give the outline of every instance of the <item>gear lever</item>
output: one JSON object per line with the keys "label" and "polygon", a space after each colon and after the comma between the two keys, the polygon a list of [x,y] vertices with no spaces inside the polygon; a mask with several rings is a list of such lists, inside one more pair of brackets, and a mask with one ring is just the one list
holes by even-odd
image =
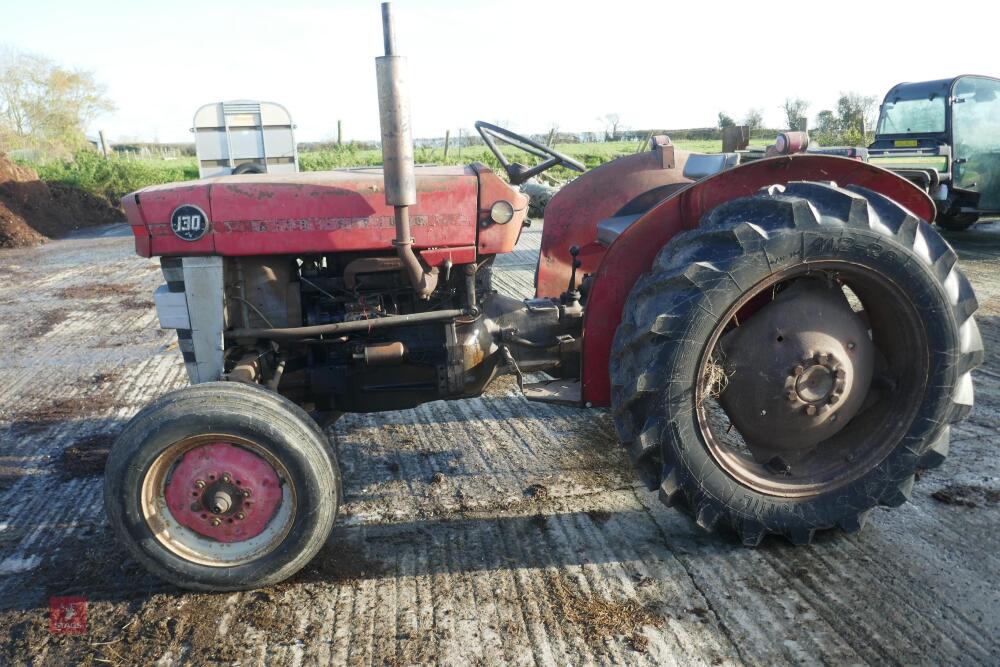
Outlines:
{"label": "gear lever", "polygon": [[577,270],[583,264],[578,258],[580,250],[579,246],[574,245],[569,248],[569,252],[572,258],[571,265],[571,274],[567,290],[561,296],[561,302],[566,306],[574,310],[579,309],[581,294],[576,287],[576,276]]}

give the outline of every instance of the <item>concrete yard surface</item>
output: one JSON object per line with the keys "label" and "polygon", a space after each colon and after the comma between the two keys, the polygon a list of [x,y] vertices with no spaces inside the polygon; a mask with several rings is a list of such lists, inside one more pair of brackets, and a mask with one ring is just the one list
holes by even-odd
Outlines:
{"label": "concrete yard surface", "polygon": [[[512,379],[501,379],[481,399],[430,403],[414,410],[346,416],[328,429],[341,458],[346,500],[330,541],[307,568],[285,584],[246,593],[192,594],[162,583],[141,569],[111,537],[102,504],[103,460],[120,427],[148,401],[187,382],[174,332],[159,329],[150,294],[161,278],[156,261],[135,257],[127,227],[111,227],[31,249],[0,251],[0,568],[0,664],[452,665],[675,664],[997,664],[1000,660],[1000,356],[1000,222],[949,236],[978,292],[986,361],[975,375],[977,402],[971,419],[954,427],[950,457],[943,467],[920,476],[911,502],[895,510],[876,510],[868,527],[853,536],[831,531],[804,548],[769,537],[759,549],[743,548],[731,535],[708,535],[638,485],[620,449],[607,410],[545,406],[524,401]],[[494,285],[508,294],[529,295],[540,235],[537,225],[524,233],[517,252],[499,260]],[[75,596],[87,599],[85,634],[51,633],[49,597]]]}

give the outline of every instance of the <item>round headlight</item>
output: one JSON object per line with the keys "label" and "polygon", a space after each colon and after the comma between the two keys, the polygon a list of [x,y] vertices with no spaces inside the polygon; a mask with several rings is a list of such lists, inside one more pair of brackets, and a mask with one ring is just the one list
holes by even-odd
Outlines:
{"label": "round headlight", "polygon": [[509,202],[502,200],[494,203],[491,208],[490,215],[492,221],[498,224],[505,224],[511,221],[514,216],[514,210],[513,205]]}

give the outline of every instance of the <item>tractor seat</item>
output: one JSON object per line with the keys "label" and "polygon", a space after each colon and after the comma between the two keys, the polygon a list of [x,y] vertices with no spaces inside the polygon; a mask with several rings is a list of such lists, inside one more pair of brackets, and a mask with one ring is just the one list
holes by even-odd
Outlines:
{"label": "tractor seat", "polygon": [[644,214],[640,213],[631,215],[624,215],[608,218],[599,222],[597,226],[597,242],[608,247],[619,235],[639,218]]}
{"label": "tractor seat", "polygon": [[707,154],[693,153],[688,158],[685,164],[683,172],[684,177],[697,181],[738,165],[740,156],[736,153]]}
{"label": "tractor seat", "polygon": [[[620,209],[614,216],[601,221],[597,224],[597,242],[609,247],[620,234],[656,204],[687,186],[687,182],[669,184],[640,195]],[[738,165],[740,156],[735,153],[709,154],[695,154],[688,155],[683,172],[684,177],[694,182]]]}

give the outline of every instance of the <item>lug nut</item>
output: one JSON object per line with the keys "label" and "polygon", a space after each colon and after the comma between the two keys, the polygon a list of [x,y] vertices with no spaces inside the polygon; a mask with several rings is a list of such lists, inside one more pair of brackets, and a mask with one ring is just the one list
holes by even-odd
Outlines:
{"label": "lug nut", "polygon": [[211,521],[211,525],[214,526],[218,526],[221,524],[221,520],[217,518],[213,518]]}
{"label": "lug nut", "polygon": [[226,483],[230,483],[231,479],[230,475],[227,473],[222,475],[222,481]]}
{"label": "lug nut", "polygon": [[856,345],[857,344],[853,342],[849,342],[847,343],[847,347],[850,351],[851,350],[855,349]]}
{"label": "lug nut", "polygon": [[240,512],[236,514],[235,517],[237,520],[242,520],[245,518],[245,514],[242,512]]}
{"label": "lug nut", "polygon": [[242,493],[244,497],[250,497],[252,493],[250,488],[246,488],[242,490]]}
{"label": "lug nut", "polygon": [[790,401],[795,401],[797,397],[797,395],[795,391],[789,391],[787,394],[787,399]]}
{"label": "lug nut", "polygon": [[842,368],[837,368],[835,372],[835,377],[838,379],[844,379],[846,375],[846,371]]}
{"label": "lug nut", "polygon": [[796,365],[793,369],[792,371],[792,375],[795,376],[801,375],[804,371],[804,367],[801,365]]}
{"label": "lug nut", "polygon": [[810,416],[816,415],[817,409],[815,405],[808,405],[806,408],[806,414]]}
{"label": "lug nut", "polygon": [[840,400],[840,396],[839,395],[835,393],[836,394],[832,394],[828,397],[828,401],[831,405],[836,403]]}
{"label": "lug nut", "polygon": [[196,480],[194,483],[195,487],[199,488],[200,489],[205,487],[205,482],[202,480]]}

